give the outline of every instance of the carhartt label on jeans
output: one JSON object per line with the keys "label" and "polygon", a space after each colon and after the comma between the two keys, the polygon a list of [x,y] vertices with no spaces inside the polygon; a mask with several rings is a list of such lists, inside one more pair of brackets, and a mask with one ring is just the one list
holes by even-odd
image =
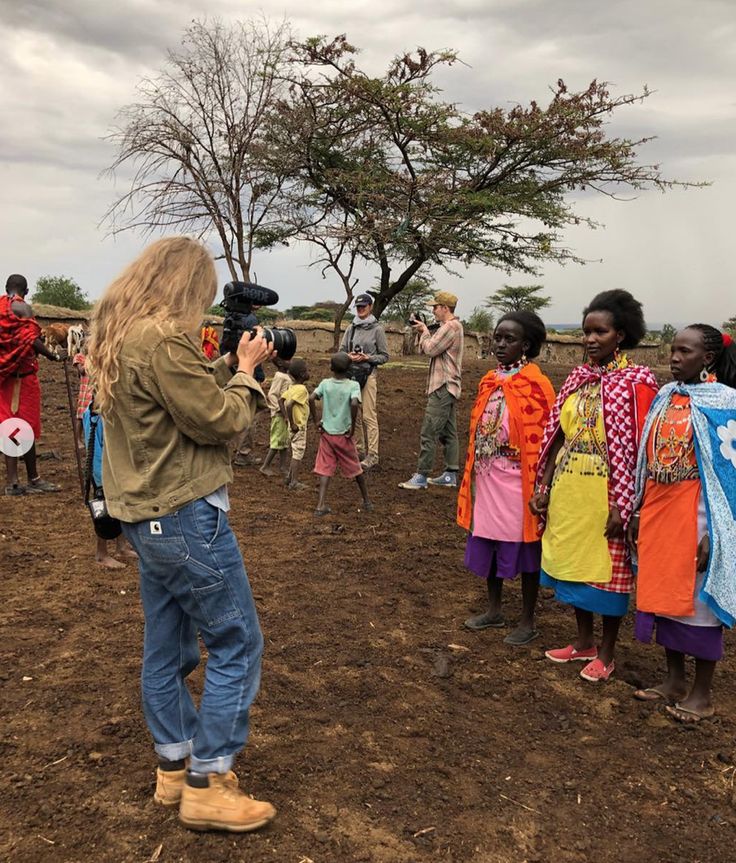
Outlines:
{"label": "carhartt label on jeans", "polygon": [[158,521],[150,521],[150,533],[153,535],[162,535],[162,530],[161,523]]}

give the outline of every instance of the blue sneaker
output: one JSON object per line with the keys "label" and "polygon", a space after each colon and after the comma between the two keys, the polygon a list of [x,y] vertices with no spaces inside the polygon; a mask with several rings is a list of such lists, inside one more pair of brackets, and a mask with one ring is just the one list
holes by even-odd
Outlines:
{"label": "blue sneaker", "polygon": [[434,478],[430,478],[426,481],[431,485],[455,488],[457,485],[457,472],[447,470],[440,475]]}
{"label": "blue sneaker", "polygon": [[398,484],[400,488],[412,490],[421,489],[426,489],[428,484],[426,476],[420,473],[415,473],[409,480]]}

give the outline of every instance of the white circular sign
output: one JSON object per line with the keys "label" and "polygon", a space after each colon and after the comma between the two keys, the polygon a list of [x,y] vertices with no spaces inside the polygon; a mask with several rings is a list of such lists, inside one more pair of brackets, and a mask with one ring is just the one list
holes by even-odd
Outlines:
{"label": "white circular sign", "polygon": [[34,443],[35,437],[32,428],[28,422],[20,418],[12,417],[0,423],[0,450],[8,457],[21,457],[30,451]]}

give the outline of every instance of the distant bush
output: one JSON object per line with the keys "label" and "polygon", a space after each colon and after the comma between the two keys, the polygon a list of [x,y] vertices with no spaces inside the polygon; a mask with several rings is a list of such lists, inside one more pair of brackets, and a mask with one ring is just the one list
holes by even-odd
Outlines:
{"label": "distant bush", "polygon": [[89,310],[91,306],[87,296],[73,279],[63,276],[46,276],[38,278],[31,301],[75,310]]}

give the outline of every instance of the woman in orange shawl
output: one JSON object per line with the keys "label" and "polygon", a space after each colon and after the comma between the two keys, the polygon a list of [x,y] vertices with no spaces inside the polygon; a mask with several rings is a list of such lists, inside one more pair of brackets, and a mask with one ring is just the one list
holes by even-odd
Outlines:
{"label": "woman in orange shawl", "polygon": [[555,396],[550,381],[530,359],[537,356],[546,337],[545,325],[534,312],[522,311],[505,314],[498,323],[493,334],[494,352],[499,365],[481,380],[476,400],[471,413],[469,441],[464,474],[458,497],[457,522],[469,532],[464,562],[469,570],[487,581],[489,609],[465,621],[465,627],[475,631],[506,626],[500,606],[503,581],[522,573],[522,615],[518,625],[504,640],[508,644],[525,645],[539,635],[534,627],[534,613],[538,591],[541,548],[539,523],[527,505],[533,493],[535,475],[544,428]]}

